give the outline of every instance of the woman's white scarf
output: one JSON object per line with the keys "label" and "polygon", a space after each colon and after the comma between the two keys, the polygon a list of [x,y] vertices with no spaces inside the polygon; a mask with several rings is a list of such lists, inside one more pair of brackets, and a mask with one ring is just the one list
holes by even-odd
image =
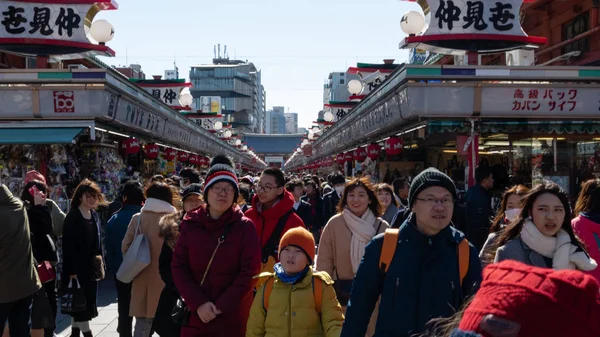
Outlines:
{"label": "woman's white scarf", "polygon": [[145,203],[141,210],[141,212],[147,211],[151,212],[160,213],[174,213],[178,210],[169,203],[159,199],[152,198],[148,198]]}
{"label": "woman's white scarf", "polygon": [[565,230],[561,229],[557,232],[556,237],[549,237],[540,232],[531,220],[525,220],[521,233],[521,238],[525,244],[541,255],[548,258],[552,258],[553,262],[553,269],[558,270],[568,269],[573,270],[577,269],[583,271],[589,271],[593,270],[597,267],[597,263],[583,251],[577,251],[578,247],[572,244],[570,236]]}
{"label": "woman's white scarf", "polygon": [[352,237],[350,247],[350,255],[353,272],[356,274],[359,265],[365,252],[365,247],[372,239],[376,234],[375,224],[376,218],[372,211],[369,208],[360,218],[347,208],[345,208],[342,213],[344,219],[348,227],[352,233]]}

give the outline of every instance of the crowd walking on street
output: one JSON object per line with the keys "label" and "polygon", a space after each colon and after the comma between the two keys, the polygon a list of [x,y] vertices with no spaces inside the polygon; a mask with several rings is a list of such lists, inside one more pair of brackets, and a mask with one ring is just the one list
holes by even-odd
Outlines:
{"label": "crowd walking on street", "polygon": [[96,182],[84,178],[74,191],[66,216],[50,198],[44,175],[32,170],[19,199],[3,184],[0,188],[0,315],[6,337],[55,336],[58,312],[71,316],[70,336],[93,337],[93,321],[98,315],[98,283],[110,281],[117,294],[118,322],[116,332],[121,337],[311,337],[383,337],[390,336],[461,337],[600,336],[599,246],[600,220],[600,179],[586,180],[572,208],[569,195],[553,182],[543,181],[533,186],[515,185],[505,190],[496,208],[492,203],[493,173],[486,166],[475,169],[476,185],[465,194],[466,209],[458,206],[460,195],[453,178],[432,167],[412,177],[397,179],[391,184],[377,184],[368,176],[346,177],[339,173],[324,176],[288,174],[272,166],[256,175],[238,176],[235,163],[225,155],[216,155],[205,173],[188,167],[177,176],[123,181],[115,212],[104,222],[101,214],[109,202]]}

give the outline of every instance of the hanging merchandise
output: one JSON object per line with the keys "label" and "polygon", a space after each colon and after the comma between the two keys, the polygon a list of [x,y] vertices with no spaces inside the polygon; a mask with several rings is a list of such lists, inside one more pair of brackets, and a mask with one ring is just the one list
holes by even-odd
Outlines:
{"label": "hanging merchandise", "polygon": [[[90,144],[83,148],[81,159],[83,176],[88,176],[99,185],[107,200],[112,201],[118,197],[121,179],[126,177],[125,166],[122,158],[117,152],[115,147],[107,144]],[[138,152],[139,150],[139,140],[138,143]]]}

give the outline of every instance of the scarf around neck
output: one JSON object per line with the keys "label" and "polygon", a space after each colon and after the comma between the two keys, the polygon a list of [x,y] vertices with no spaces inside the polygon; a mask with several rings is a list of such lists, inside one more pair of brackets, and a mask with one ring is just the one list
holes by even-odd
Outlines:
{"label": "scarf around neck", "polygon": [[280,280],[284,283],[289,284],[294,284],[303,279],[306,275],[307,274],[310,267],[307,265],[305,269],[299,273],[292,275],[290,275],[286,274],[280,262],[274,265],[274,267],[275,273]]}
{"label": "scarf around neck", "polygon": [[569,235],[565,230],[561,229],[557,232],[556,237],[550,237],[543,234],[535,225],[531,220],[525,220],[521,232],[521,238],[526,245],[541,255],[548,258],[552,258],[553,269],[558,270],[564,270],[564,269],[588,271],[593,270],[597,267],[596,261],[592,259],[583,251],[571,243],[571,239]]}
{"label": "scarf around neck", "polygon": [[377,233],[375,227],[376,218],[372,211],[368,208],[364,214],[360,217],[357,216],[347,208],[342,211],[342,215],[348,227],[352,233],[352,237],[350,247],[350,257],[353,271],[355,275],[359,265],[365,252],[365,247]]}

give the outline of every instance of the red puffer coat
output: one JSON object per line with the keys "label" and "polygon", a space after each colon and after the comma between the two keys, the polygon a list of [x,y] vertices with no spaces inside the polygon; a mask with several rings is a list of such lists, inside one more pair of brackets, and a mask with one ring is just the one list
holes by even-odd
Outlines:
{"label": "red puffer coat", "polygon": [[[192,312],[189,325],[182,328],[181,336],[198,336],[207,337],[211,336],[244,337],[249,313],[253,298],[252,288],[256,285],[252,277],[260,273],[260,243],[254,226],[250,219],[244,217],[238,206],[234,206],[217,220],[212,219],[203,207],[186,214],[181,226],[181,233],[175,249],[171,266],[175,284],[182,297]],[[208,302],[213,302],[222,313],[207,324],[202,323],[196,312],[197,308]],[[231,227],[224,241],[218,249],[203,285],[200,284],[218,240],[228,225]]]}

